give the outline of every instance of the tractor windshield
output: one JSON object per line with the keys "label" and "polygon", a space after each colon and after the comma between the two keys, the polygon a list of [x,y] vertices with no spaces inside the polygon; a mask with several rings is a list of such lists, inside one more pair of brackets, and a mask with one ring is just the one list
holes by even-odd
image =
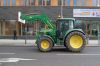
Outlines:
{"label": "tractor windshield", "polygon": [[61,19],[56,21],[58,22],[56,23],[57,25],[57,29],[59,29],[63,31],[64,30],[73,29],[73,24],[74,20],[71,20]]}

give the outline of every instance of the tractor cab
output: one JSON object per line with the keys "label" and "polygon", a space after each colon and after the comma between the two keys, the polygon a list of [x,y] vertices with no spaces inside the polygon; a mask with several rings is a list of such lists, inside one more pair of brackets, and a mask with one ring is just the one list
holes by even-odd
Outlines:
{"label": "tractor cab", "polygon": [[59,39],[63,39],[64,36],[66,31],[70,30],[68,29],[73,29],[74,28],[74,24],[75,20],[74,18],[59,18],[61,19],[57,19],[56,24],[57,29],[56,27],[57,31],[57,36]]}

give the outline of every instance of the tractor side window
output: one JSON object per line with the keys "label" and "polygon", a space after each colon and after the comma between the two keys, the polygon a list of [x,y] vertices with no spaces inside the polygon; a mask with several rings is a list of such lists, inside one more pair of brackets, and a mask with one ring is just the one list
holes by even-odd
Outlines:
{"label": "tractor side window", "polygon": [[62,30],[68,30],[69,28],[69,21],[67,20],[65,20],[61,23],[63,23],[62,26]]}
{"label": "tractor side window", "polygon": [[63,31],[64,30],[68,30],[69,28],[69,24],[70,26],[69,21],[70,20],[58,20],[57,23],[57,29]]}

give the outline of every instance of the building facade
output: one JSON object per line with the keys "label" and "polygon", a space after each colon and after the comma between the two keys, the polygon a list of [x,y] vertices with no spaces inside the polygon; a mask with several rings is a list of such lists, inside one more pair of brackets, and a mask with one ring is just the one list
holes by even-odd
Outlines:
{"label": "building facade", "polygon": [[[73,17],[73,10],[76,9],[99,9],[100,1],[98,0],[0,0],[0,11],[1,11],[0,15],[4,17],[0,17],[0,36],[13,36],[13,31],[16,30],[17,32],[17,36],[24,36],[26,33],[27,30],[27,34],[31,36],[31,35],[35,36],[36,35],[36,31],[38,30],[40,25],[43,25],[39,22],[37,22],[33,24],[23,24],[17,21],[17,13],[19,10],[27,13],[27,12],[29,13],[34,12],[38,12],[42,13],[43,12],[45,13],[52,18],[57,18],[61,13],[61,5],[63,8],[63,16],[66,17]],[[98,25],[97,23],[99,22],[99,18],[98,17],[96,18],[91,17],[89,18],[88,19],[84,17],[85,18],[75,17],[77,19],[85,24],[85,28],[84,29],[87,35],[94,36],[92,32],[92,29],[96,29],[96,30],[98,29],[97,25]],[[11,15],[12,14],[14,15]],[[12,19],[9,19],[10,18]]]}
{"label": "building facade", "polygon": [[60,6],[62,1],[63,1],[63,6],[91,6],[91,7],[95,6],[99,6],[100,2],[99,0],[0,0],[0,6]]}

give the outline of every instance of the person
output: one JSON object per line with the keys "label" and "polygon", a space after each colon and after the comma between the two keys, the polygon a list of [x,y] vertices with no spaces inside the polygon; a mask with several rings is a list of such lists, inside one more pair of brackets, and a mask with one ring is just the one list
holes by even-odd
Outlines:
{"label": "person", "polygon": [[14,40],[17,39],[16,33],[17,34],[16,30],[14,30],[13,34],[14,36]]}

